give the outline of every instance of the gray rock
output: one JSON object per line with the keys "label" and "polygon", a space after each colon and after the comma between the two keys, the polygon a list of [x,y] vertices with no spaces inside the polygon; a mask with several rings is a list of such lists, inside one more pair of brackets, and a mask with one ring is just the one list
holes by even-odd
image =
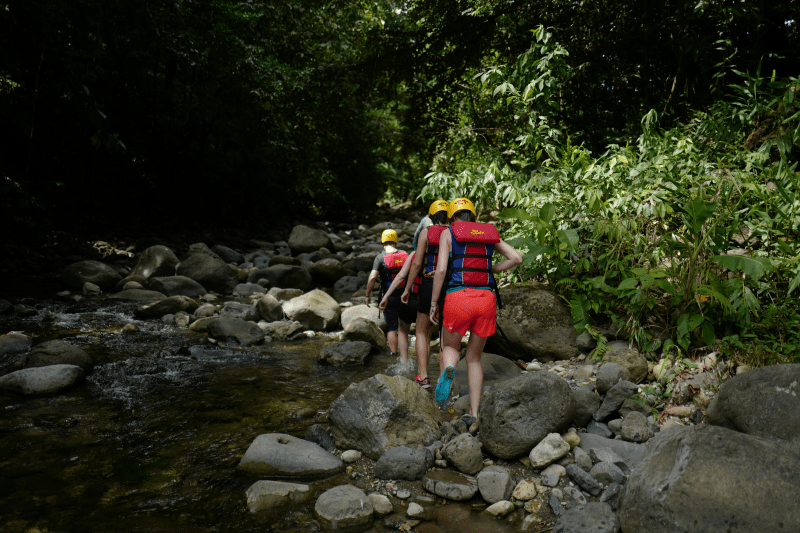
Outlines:
{"label": "gray rock", "polygon": [[626,348],[619,350],[611,350],[607,351],[603,358],[604,361],[618,363],[627,368],[630,374],[630,380],[634,383],[639,383],[646,379],[648,374],[648,370],[647,359],[635,349],[631,348]]}
{"label": "gray rock", "polygon": [[625,483],[626,479],[625,475],[619,467],[612,463],[608,462],[600,462],[591,469],[590,474],[592,477],[601,483],[608,485],[614,483],[622,485]]}
{"label": "gray rock", "polygon": [[621,380],[612,387],[607,393],[600,407],[593,417],[597,421],[603,421],[616,412],[626,399],[636,392],[638,388],[634,383],[625,380]]}
{"label": "gray rock", "polygon": [[557,433],[550,433],[543,439],[530,451],[529,456],[530,464],[532,468],[540,468],[548,465],[568,454],[570,450],[570,445]]}
{"label": "gray rock", "polygon": [[478,489],[482,497],[487,503],[492,504],[500,501],[509,500],[515,487],[514,481],[509,472],[506,468],[495,465],[490,465],[482,469],[476,477],[478,485]]}
{"label": "gray rock", "polygon": [[381,351],[387,347],[387,341],[383,332],[375,323],[363,318],[357,318],[349,323],[345,329],[342,338],[346,341],[363,341],[367,342],[375,349]]}
{"label": "gray rock", "polygon": [[[482,353],[480,360],[481,366],[483,370],[483,383],[484,387],[490,387],[499,382],[504,382],[520,376],[523,370],[513,361],[506,357],[489,353]],[[456,366],[453,381],[453,390],[459,390],[468,386],[467,373],[466,358],[460,360]]]}
{"label": "gray rock", "polygon": [[571,389],[565,380],[548,372],[527,373],[507,382],[498,383],[487,392],[481,406],[481,421],[480,434],[487,451],[500,458],[507,459],[517,458],[525,455],[540,441],[550,433],[559,432],[569,424],[574,414],[575,402]]}
{"label": "gray rock", "polygon": [[603,395],[621,380],[630,381],[630,371],[624,366],[615,362],[610,362],[602,365],[598,371],[596,382],[597,392]]}
{"label": "gray rock", "polygon": [[227,317],[236,318],[247,321],[258,321],[261,317],[259,312],[253,305],[245,304],[239,302],[229,301],[224,304],[219,317]]}
{"label": "gray rock", "polygon": [[373,508],[370,498],[360,489],[352,485],[342,485],[333,488],[322,494],[317,501],[314,508],[314,515],[325,530],[337,533],[355,533],[371,528],[373,519]]}
{"label": "gray rock", "polygon": [[185,276],[197,282],[206,289],[215,291],[222,294],[230,294],[238,282],[235,269],[213,254],[195,250],[183,258],[177,269],[177,275]]}
{"label": "gray rock", "polygon": [[654,434],[646,417],[641,413],[633,411],[628,414],[623,420],[621,431],[621,435],[623,439],[630,442],[641,443],[648,441]]}
{"label": "gray rock", "polygon": [[616,483],[612,483],[604,490],[599,499],[600,502],[608,503],[611,506],[612,510],[616,511],[619,497],[622,489],[622,486]]}
{"label": "gray rock", "polygon": [[436,470],[425,474],[422,479],[422,485],[425,490],[436,495],[449,500],[460,501],[465,501],[471,499],[478,491],[478,486],[476,478],[463,474],[446,470]]}
{"label": "gray rock", "polygon": [[469,475],[473,475],[481,471],[483,467],[483,457],[480,445],[474,437],[467,433],[463,433],[458,435],[447,443],[442,450],[442,456],[448,461],[457,469],[462,472]]}
{"label": "gray rock", "polygon": [[174,314],[180,311],[185,311],[192,314],[198,307],[197,302],[186,296],[174,296],[152,303],[143,305],[137,308],[134,313],[137,317],[146,318],[157,318],[169,314]]}
{"label": "gray rock", "polygon": [[289,288],[271,287],[268,292],[267,295],[271,296],[281,302],[287,301],[302,295],[304,294],[304,291],[300,289]]}
{"label": "gray rock", "polygon": [[610,420],[607,425],[608,429],[614,434],[612,435],[608,435],[607,438],[613,438],[613,435],[620,435],[621,433],[623,419],[618,419]]}
{"label": "gray rock", "polygon": [[300,266],[279,264],[253,271],[248,275],[247,282],[254,283],[261,279],[267,279],[271,287],[286,288],[292,288],[304,291],[311,290],[314,284],[310,274],[306,269]]}
{"label": "gray rock", "polygon": [[138,301],[152,301],[163,300],[167,298],[167,296],[159,292],[150,290],[138,289],[128,289],[113,294],[108,298],[116,299]]}
{"label": "gray rock", "polygon": [[375,461],[388,449],[407,444],[418,443],[429,444],[440,438],[438,426],[439,412],[429,394],[409,379],[401,376],[386,376],[380,374],[358,383],[353,383],[331,405],[328,415],[331,426],[331,435],[340,449],[358,449]]}
{"label": "gray rock", "polygon": [[584,470],[588,472],[592,469],[593,463],[591,458],[588,453],[578,446],[577,446],[572,450],[575,463]]}
{"label": "gray rock", "polygon": [[575,487],[571,486],[566,486],[563,491],[566,496],[570,498],[574,502],[584,505],[587,503],[587,499],[580,490]]}
{"label": "gray rock", "polygon": [[588,425],[586,429],[588,433],[598,435],[607,438],[613,438],[614,434],[610,428],[606,424],[592,420]]}
{"label": "gray rock", "polygon": [[561,517],[565,513],[565,509],[559,500],[556,495],[551,493],[550,497],[548,502],[551,509],[556,517]]}
{"label": "gray rock", "polygon": [[257,301],[256,308],[263,319],[269,322],[274,321],[281,320],[284,315],[282,308],[282,303],[272,295],[266,294]]}
{"label": "gray rock", "polygon": [[552,471],[548,471],[544,474],[543,472],[542,481],[544,485],[550,487],[554,487],[558,486],[560,480],[560,476],[556,472]]}
{"label": "gray rock", "polygon": [[15,371],[0,378],[0,391],[8,392],[25,395],[52,394],[63,392],[83,383],[85,379],[85,372],[79,367],[74,365],[58,364]]}
{"label": "gray rock", "polygon": [[[621,458],[630,469],[632,469],[641,462],[648,448],[645,445],[628,442],[621,440],[611,439],[591,434],[581,434],[581,439],[580,448],[589,453],[591,458],[594,449],[594,453],[598,454],[600,448],[608,448]],[[595,457],[601,457],[599,454]]]}
{"label": "gray rock", "polygon": [[355,270],[357,271],[370,272],[375,258],[377,254],[377,251],[373,251],[369,252],[363,252],[358,254],[354,256]]}
{"label": "gray rock", "polygon": [[62,280],[69,290],[81,291],[85,282],[89,282],[96,285],[105,291],[111,291],[122,278],[113,268],[97,261],[88,260],[75,263],[67,267],[62,274]]}
{"label": "gray rock", "polygon": [[567,475],[578,485],[585,491],[594,496],[600,495],[601,490],[601,486],[591,475],[575,464],[571,464],[566,466]]}
{"label": "gray rock", "polygon": [[259,435],[250,445],[237,467],[241,470],[253,474],[270,476],[315,477],[328,477],[344,471],[345,466],[341,460],[314,443],[289,435],[277,433]]}
{"label": "gray rock", "polygon": [[282,510],[287,506],[294,504],[302,503],[310,494],[308,485],[275,481],[263,480],[259,480],[249,487],[246,492],[247,506],[251,513],[255,513],[265,511]]}
{"label": "gray rock", "polygon": [[561,516],[553,529],[553,533],[620,533],[620,522],[610,505],[600,502],[590,502],[584,505],[578,505],[568,510]]}
{"label": "gray rock", "polygon": [[800,459],[774,442],[715,426],[701,425],[673,429],[660,433],[648,447],[648,453],[634,469],[620,495],[618,513],[623,531],[637,531],[686,533],[700,531],[712,533],[734,531],[800,531],[800,508],[795,501],[800,488]]}
{"label": "gray rock", "polygon": [[365,287],[364,281],[360,278],[356,276],[350,276],[346,275],[338,279],[333,286],[334,291],[347,294],[349,293],[353,293]]}
{"label": "gray rock", "polygon": [[11,334],[0,336],[0,356],[25,352],[31,347],[31,338],[23,334],[17,333],[11,333]]}
{"label": "gray rock", "polygon": [[73,365],[81,367],[87,375],[92,372],[94,365],[92,360],[86,352],[80,348],[72,345],[60,340],[51,340],[36,345],[31,351],[16,362],[14,368],[27,368],[42,367],[52,365]]}
{"label": "gray rock", "polygon": [[347,270],[338,259],[331,258],[324,258],[309,265],[309,272],[314,282],[326,287],[330,287],[347,274]]}
{"label": "gray rock", "polygon": [[264,293],[264,287],[256,283],[240,283],[234,288],[233,293],[234,296],[244,297],[248,297],[256,293]]}
{"label": "gray rock", "polygon": [[211,317],[217,314],[217,309],[215,305],[210,303],[207,303],[200,306],[193,314],[197,317]]}
{"label": "gray rock", "polygon": [[427,454],[425,450],[420,450],[411,448],[404,446],[399,446],[388,450],[380,457],[375,466],[375,477],[382,479],[400,479],[412,481],[419,479],[424,475],[427,470]]}
{"label": "gray rock", "polygon": [[380,311],[377,306],[356,305],[343,310],[341,314],[341,326],[346,329],[350,323],[358,318],[362,318],[374,322],[377,326],[381,328],[385,327],[386,323],[382,313]]}
{"label": "gray rock", "polygon": [[243,254],[237,252],[225,246],[221,245],[216,245],[211,247],[211,251],[218,255],[221,259],[227,263],[231,263],[240,264],[244,262],[244,258]]}
{"label": "gray rock", "polygon": [[324,231],[312,228],[302,225],[298,225],[293,228],[288,240],[288,244],[294,254],[316,251],[323,247],[329,250],[333,249],[333,244],[329,236]]}
{"label": "gray rock", "polygon": [[614,451],[610,448],[606,447],[597,447],[589,449],[589,457],[596,463],[606,462],[613,464],[621,470],[624,475],[630,474],[630,469],[626,462]]}
{"label": "gray rock", "polygon": [[318,445],[329,452],[334,452],[336,448],[333,441],[324,427],[319,424],[314,424],[307,430],[304,439]]}
{"label": "gray rock", "polygon": [[144,286],[140,283],[136,281],[126,281],[123,286],[123,290],[140,289],[144,289]]}
{"label": "gray rock", "polygon": [[317,361],[321,363],[325,363],[338,367],[352,365],[363,365],[372,348],[368,342],[360,341],[350,341],[324,346],[317,356]]}
{"label": "gray rock", "polygon": [[651,415],[652,413],[650,408],[642,404],[639,400],[632,399],[628,398],[630,399],[625,400],[622,405],[619,409],[619,413],[622,418],[625,418],[627,414],[634,411],[642,414],[646,417]]}
{"label": "gray rock", "polygon": [[308,293],[283,303],[283,311],[288,318],[299,322],[309,329],[320,331],[332,329],[339,325],[340,310],[338,302],[326,293],[320,290],[314,290]]}
{"label": "gray rock", "polygon": [[576,345],[578,349],[582,352],[587,353],[592,351],[597,346],[597,342],[588,332],[584,332],[576,337]]}
{"label": "gray rock", "polygon": [[89,296],[93,296],[98,295],[102,292],[99,286],[93,283],[89,282],[84,282],[82,289],[82,294]]}
{"label": "gray rock", "polygon": [[179,262],[177,257],[172,250],[162,245],[156,245],[148,248],[138,255],[136,264],[129,274],[129,277],[136,276],[140,276],[146,279],[153,277],[161,277],[174,276]]}
{"label": "gray rock", "polygon": [[190,323],[191,319],[190,315],[184,311],[180,311],[175,314],[175,326],[183,328],[188,327],[189,323]]}
{"label": "gray rock", "polygon": [[600,398],[593,386],[585,385],[573,391],[576,406],[573,418],[573,423],[578,427],[586,427],[592,420],[593,415],[599,408],[601,404]]}
{"label": "gray rock", "polygon": [[594,374],[594,365],[582,365],[576,370],[573,375],[573,379],[579,381],[583,381],[591,379]]}
{"label": "gray rock", "polygon": [[223,340],[229,342],[235,342],[244,346],[248,346],[260,343],[264,340],[264,333],[256,324],[236,318],[226,317],[220,317],[214,319],[207,324],[208,332],[210,336],[218,340]]}
{"label": "gray rock", "polygon": [[[268,259],[267,266],[285,265],[296,266],[301,266],[302,263],[300,259],[292,257],[281,255],[275,255]],[[262,264],[257,259],[256,264]]]}
{"label": "gray rock", "polygon": [[391,502],[388,497],[382,494],[376,493],[372,493],[368,495],[368,496],[373,506],[374,513],[378,516],[385,516],[389,514],[393,511],[393,506]]}
{"label": "gray rock", "polygon": [[762,367],[734,377],[723,384],[709,406],[707,412],[707,423],[771,440],[800,455],[800,373],[800,364],[782,364]]}
{"label": "gray rock", "polygon": [[113,291],[118,292],[122,291],[126,289],[126,285],[130,282],[135,282],[141,285],[140,289],[147,287],[148,281],[145,277],[137,275],[128,275],[118,282]]}
{"label": "gray rock", "polygon": [[259,323],[259,327],[265,335],[278,340],[285,340],[304,330],[304,326],[298,322],[294,321],[276,321],[268,323]]}
{"label": "gray rock", "polygon": [[170,276],[166,277],[151,277],[147,285],[150,289],[166,295],[169,297],[176,296],[185,296],[193,298],[207,294],[206,289],[196,281],[185,276]]}

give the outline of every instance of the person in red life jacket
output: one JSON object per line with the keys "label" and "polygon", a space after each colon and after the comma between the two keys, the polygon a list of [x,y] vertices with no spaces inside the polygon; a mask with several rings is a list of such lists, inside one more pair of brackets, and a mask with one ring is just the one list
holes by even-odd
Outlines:
{"label": "person in red life jacket", "polygon": [[[408,254],[404,251],[397,250],[396,246],[398,238],[395,229],[386,229],[381,236],[381,242],[384,247],[384,252],[376,256],[367,284],[365,301],[366,305],[370,305],[370,296],[376,281],[380,277],[380,294],[386,293],[408,258]],[[384,313],[386,324],[386,333],[389,346],[393,356],[399,353],[403,363],[408,361],[408,341],[409,323],[400,324],[398,318],[399,309],[401,304],[399,295],[389,299]]]}
{"label": "person in red life jacket", "polygon": [[[428,365],[430,348],[431,326],[429,316],[434,274],[438,260],[438,244],[440,235],[447,227],[447,218],[448,202],[441,200],[435,200],[429,208],[429,215],[432,225],[421,230],[410,269],[409,279],[416,279],[421,275],[422,281],[417,295],[413,295],[413,286],[407,285],[401,297],[401,302],[411,302],[418,299],[416,322],[416,331],[415,346],[418,364],[419,374],[416,378],[416,383],[428,390],[432,390],[428,376]],[[440,374],[444,370],[443,361],[440,355]]]}
{"label": "person in red life jacket", "polygon": [[[435,273],[430,313],[430,320],[438,325],[438,298],[442,292],[446,293],[442,317],[442,356],[445,368],[436,386],[435,399],[442,408],[449,397],[454,369],[459,360],[459,349],[462,336],[471,331],[466,353],[471,415],[477,418],[483,381],[483,373],[480,360],[487,338],[495,332],[497,287],[493,274],[511,269],[521,263],[522,257],[514,248],[500,239],[497,229],[492,224],[475,222],[475,208],[467,198],[460,198],[450,203],[448,215],[451,219],[451,228],[443,233],[439,241],[438,267]],[[494,266],[492,259],[494,251],[507,258]],[[448,269],[440,268],[447,263]]]}
{"label": "person in red life jacket", "polygon": [[[379,308],[385,312],[390,305],[390,301],[395,302],[398,297],[394,291],[403,287],[410,288],[415,297],[409,301],[403,302],[401,298],[397,314],[400,322],[399,329],[401,337],[405,331],[406,339],[410,328],[410,324],[416,320],[418,299],[416,297],[422,282],[421,277],[415,279],[407,278],[416,252],[412,252],[403,265],[401,269],[394,278],[388,289],[384,291],[383,296],[379,304]],[[427,390],[431,390],[429,384]],[[403,358],[403,362],[407,361]]]}

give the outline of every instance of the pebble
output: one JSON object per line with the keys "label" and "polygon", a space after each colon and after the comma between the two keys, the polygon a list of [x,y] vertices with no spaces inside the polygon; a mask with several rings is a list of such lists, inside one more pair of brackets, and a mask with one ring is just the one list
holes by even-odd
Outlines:
{"label": "pebble", "polygon": [[424,518],[425,514],[425,509],[421,505],[411,502],[407,509],[407,516],[414,518]]}
{"label": "pebble", "polygon": [[542,368],[540,364],[535,362],[531,362],[526,366],[526,370],[531,371],[538,371]]}
{"label": "pebble", "polygon": [[515,500],[520,501],[528,501],[533,499],[537,494],[537,489],[535,484],[531,481],[526,479],[519,482],[513,491],[512,495]]}
{"label": "pebble", "polygon": [[124,326],[121,331],[124,333],[138,332],[140,329],[137,325],[133,323],[129,323]]}
{"label": "pebble", "polygon": [[360,451],[356,450],[348,450],[343,452],[341,458],[343,462],[348,463],[352,463],[361,459],[362,455]]}
{"label": "pebble", "polygon": [[397,491],[396,495],[399,499],[403,499],[403,500],[407,499],[411,496],[411,492],[406,489],[402,489]]}

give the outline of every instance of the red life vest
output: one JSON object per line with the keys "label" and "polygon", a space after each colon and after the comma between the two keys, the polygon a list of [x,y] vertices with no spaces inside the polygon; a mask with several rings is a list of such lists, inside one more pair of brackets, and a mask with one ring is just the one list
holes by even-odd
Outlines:
{"label": "red life vest", "polygon": [[[404,251],[396,251],[385,254],[383,258],[383,267],[381,274],[383,285],[383,292],[387,291],[398,272],[401,270],[409,255]],[[401,288],[405,286],[405,279],[399,285]]]}
{"label": "red life vest", "polygon": [[429,275],[435,272],[438,261],[438,253],[440,238],[443,231],[449,227],[442,225],[433,225],[428,228],[427,238],[428,242],[423,270],[425,275]]}
{"label": "red life vest", "polygon": [[459,286],[487,286],[495,289],[496,285],[492,270],[492,257],[495,245],[500,242],[499,233],[493,225],[487,223],[467,222],[458,221],[454,223],[450,229],[452,236],[452,254],[450,259],[448,287]]}
{"label": "red life vest", "polygon": [[[423,277],[421,271],[413,281],[411,287],[411,293],[416,294],[418,293],[422,284]],[[416,251],[407,259],[413,262]]]}

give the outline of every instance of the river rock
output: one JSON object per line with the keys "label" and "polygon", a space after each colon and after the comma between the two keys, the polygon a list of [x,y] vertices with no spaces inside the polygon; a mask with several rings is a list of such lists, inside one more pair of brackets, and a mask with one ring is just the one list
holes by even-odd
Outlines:
{"label": "river rock", "polygon": [[180,311],[185,311],[192,314],[198,307],[198,303],[187,296],[174,296],[152,303],[142,305],[135,310],[135,315],[142,318],[155,318],[162,317],[169,314],[174,314]]}
{"label": "river rock", "polygon": [[210,323],[217,319],[216,315],[210,317],[206,317],[196,320],[189,325],[189,329],[193,331],[200,332],[207,332]]}
{"label": "river rock", "polygon": [[225,246],[221,245],[216,245],[211,247],[211,251],[218,255],[221,259],[227,263],[232,263],[239,264],[244,263],[244,255],[229,248]]}
{"label": "river rock", "polygon": [[351,294],[361,289],[366,287],[363,279],[356,276],[350,276],[346,275],[338,279],[333,286],[334,291],[347,294]]}
{"label": "river rock", "polygon": [[377,306],[355,305],[344,310],[341,314],[341,326],[346,329],[351,322],[358,318],[363,318],[374,323],[380,328],[384,328],[386,324],[383,314]]}
{"label": "river rock", "polygon": [[259,320],[261,316],[257,308],[251,305],[233,301],[229,301],[224,304],[219,317],[225,317],[238,318],[242,320],[255,322]]}
{"label": "river rock", "polygon": [[247,282],[252,283],[256,282],[260,279],[267,279],[272,287],[301,289],[303,291],[311,290],[314,284],[310,274],[306,269],[300,266],[278,264],[253,271],[248,275]]}
{"label": "river rock", "polygon": [[67,267],[62,274],[62,280],[70,290],[81,291],[85,282],[89,282],[96,285],[105,291],[111,291],[122,278],[112,267],[98,261],[88,260],[75,263]]}
{"label": "river rock", "polygon": [[503,306],[497,313],[497,332],[491,337],[488,349],[497,348],[499,352],[515,359],[521,358],[525,360],[537,359],[542,362],[570,359],[579,355],[576,340],[576,334],[571,313],[567,305],[554,293],[544,289],[533,281],[504,288],[501,293]]}
{"label": "river rock", "polygon": [[[300,266],[302,265],[302,261],[298,258],[288,256],[280,255],[275,255],[268,259],[267,266],[283,265]],[[256,261],[256,265],[261,264],[260,261]]]}
{"label": "river rock", "polygon": [[308,293],[283,303],[283,311],[290,320],[295,320],[303,324],[306,328],[321,331],[332,329],[339,325],[340,310],[338,302],[326,293],[320,290],[314,290]]}
{"label": "river rock", "polygon": [[309,265],[309,272],[314,282],[326,287],[330,287],[347,274],[347,270],[338,259],[330,258],[324,258]]}
{"label": "river rock", "polygon": [[572,450],[575,463],[579,466],[584,470],[588,472],[590,471],[593,465],[592,460],[586,451],[579,447],[576,447]]}
{"label": "river rock", "polygon": [[236,271],[212,252],[207,252],[193,248],[188,255],[183,258],[177,269],[177,275],[185,276],[197,282],[206,289],[215,291],[222,294],[230,294],[238,282]]}
{"label": "river rock", "polygon": [[532,448],[550,433],[559,432],[567,427],[571,421],[575,410],[575,401],[571,388],[564,379],[548,372],[527,373],[507,382],[499,382],[486,393],[481,406],[481,417],[480,434],[486,450],[498,457],[505,459],[519,458],[529,453]]}
{"label": "river rock", "polygon": [[616,362],[610,362],[602,365],[598,371],[596,382],[597,390],[599,394],[604,394],[614,386],[618,382],[621,380],[630,380],[630,373],[626,367]]}
{"label": "river rock", "polygon": [[610,350],[603,356],[603,361],[610,362],[615,362],[625,367],[628,371],[630,375],[630,380],[634,383],[639,383],[645,380],[648,374],[648,370],[647,359],[635,349],[631,348],[626,348],[619,350]]}
{"label": "river rock", "polygon": [[359,449],[372,459],[377,460],[387,450],[398,446],[420,442],[426,445],[438,439],[440,435],[438,427],[439,413],[429,394],[407,378],[400,376],[388,376],[380,374],[358,383],[353,383],[331,405],[328,415],[331,426],[331,435],[340,449]]}
{"label": "river rock", "polygon": [[[484,387],[488,386],[492,386],[499,382],[504,382],[519,377],[523,370],[513,361],[504,356],[488,353],[482,353],[480,360],[481,366],[484,372],[483,383]],[[468,386],[466,358],[460,360],[456,366],[453,381],[453,389],[457,391]]]}
{"label": "river rock", "polygon": [[528,479],[523,479],[517,484],[512,493],[513,498],[517,501],[528,501],[534,499],[537,495],[538,492],[537,485]]}
{"label": "river rock", "polygon": [[593,416],[594,420],[601,422],[605,420],[615,412],[616,412],[628,397],[637,392],[638,388],[634,383],[624,380],[620,380],[608,391],[599,409]]}
{"label": "river rock", "polygon": [[557,433],[550,433],[543,439],[530,451],[529,456],[530,464],[532,468],[541,468],[554,462],[568,454],[570,450],[570,445]]}
{"label": "river rock", "polygon": [[590,448],[589,455],[592,461],[598,464],[604,462],[612,464],[618,468],[626,475],[630,474],[630,469],[623,459],[615,452],[611,448],[601,447]]}
{"label": "river rock", "polygon": [[249,487],[246,492],[247,506],[251,513],[255,513],[263,511],[281,510],[285,509],[289,505],[301,503],[309,496],[309,485],[266,480],[259,480]]}
{"label": "river rock", "polygon": [[350,341],[324,346],[317,356],[317,362],[326,363],[338,367],[352,365],[363,365],[372,348],[368,342],[360,341]]}
{"label": "river rock", "polygon": [[363,318],[358,318],[348,324],[343,333],[343,340],[348,341],[364,341],[369,343],[375,350],[384,350],[387,346],[386,338],[382,330],[374,323]]}
{"label": "river rock", "polygon": [[436,495],[449,500],[460,501],[465,501],[474,497],[478,490],[478,486],[477,479],[471,476],[447,470],[435,470],[425,474],[422,479],[422,485],[425,490]]}
{"label": "river rock", "polygon": [[149,288],[169,296],[185,296],[193,298],[207,294],[206,289],[196,281],[185,276],[170,276],[168,277],[152,277],[147,284]]}
{"label": "river rock", "polygon": [[483,456],[479,442],[473,436],[468,433],[461,433],[452,439],[443,447],[442,452],[443,458],[450,462],[455,468],[464,473],[470,475],[478,474],[483,467]]}
{"label": "river rock", "polygon": [[381,479],[400,479],[412,481],[419,479],[424,475],[427,470],[427,452],[423,449],[416,449],[405,446],[399,446],[388,450],[380,457],[375,466],[375,477]]}
{"label": "river rock", "polygon": [[279,320],[281,320],[284,316],[282,308],[282,302],[277,299],[273,296],[269,294],[265,294],[256,302],[256,308],[263,319],[269,322]]}
{"label": "river rock", "polygon": [[304,330],[304,326],[298,322],[283,320],[282,321],[264,322],[259,322],[258,326],[262,330],[265,335],[274,339],[283,340],[289,339],[294,335]]}
{"label": "river rock", "polygon": [[95,296],[100,295],[102,291],[99,286],[93,283],[89,282],[84,282],[82,289],[82,294],[85,296]]}
{"label": "river rock", "polygon": [[146,279],[153,277],[163,277],[174,276],[179,263],[179,260],[172,250],[165,246],[161,245],[156,245],[148,248],[138,255],[137,261],[129,276],[140,276]]}
{"label": "river rock", "polygon": [[140,289],[144,289],[144,286],[140,283],[136,281],[126,281],[123,286],[123,290]]}
{"label": "river rock", "polygon": [[304,439],[318,445],[329,452],[333,452],[336,448],[334,443],[327,431],[321,424],[312,424],[306,432]]}
{"label": "river rock", "polygon": [[0,336],[0,356],[25,352],[31,347],[31,338],[23,334],[17,333],[11,333],[11,334]]}
{"label": "river rock", "polygon": [[207,324],[208,332],[210,336],[218,340],[223,340],[229,342],[235,342],[241,345],[246,346],[257,344],[263,341],[265,336],[264,332],[256,324],[238,318],[226,317],[220,317],[214,319]]}
{"label": "river rock", "polygon": [[707,413],[708,423],[771,440],[800,455],[800,397],[800,364],[782,364],[762,367],[734,377],[723,384],[709,406]]}
{"label": "river rock", "polygon": [[620,521],[609,504],[601,502],[590,502],[583,505],[577,505],[567,510],[558,520],[553,530],[553,533],[620,533]]}
{"label": "river rock", "polygon": [[217,313],[217,309],[215,305],[210,303],[205,303],[199,307],[194,313],[195,317],[214,317]]}
{"label": "river rock", "polygon": [[479,491],[482,497],[487,503],[492,504],[509,499],[514,491],[515,492],[513,479],[507,469],[503,467],[495,465],[491,465],[482,469],[476,476]]}
{"label": "river rock", "polygon": [[81,367],[87,375],[91,373],[94,366],[92,360],[86,352],[80,348],[72,345],[60,340],[53,340],[43,342],[37,345],[28,353],[15,363],[14,368],[25,368],[42,367],[52,365],[73,365]]}
{"label": "river rock", "polygon": [[602,489],[601,485],[588,473],[579,466],[575,464],[566,465],[566,473],[571,479],[585,491],[594,496],[599,495]]}
{"label": "river rock", "polygon": [[602,460],[610,460],[610,456],[604,455],[600,455],[600,449],[607,448],[624,461],[625,465],[632,469],[641,462],[645,454],[648,449],[645,445],[628,442],[622,440],[605,438],[597,435],[583,433],[581,436],[580,448],[589,453],[590,457],[594,455]]}
{"label": "river rock", "polygon": [[372,504],[375,515],[379,516],[385,516],[389,514],[393,511],[393,507],[388,497],[382,494],[376,493],[372,493],[368,496]]}
{"label": "river rock", "polygon": [[0,315],[5,315],[13,313],[14,310],[14,306],[8,301],[4,299],[0,299]]}
{"label": "river rock", "polygon": [[62,392],[84,382],[85,376],[84,370],[75,365],[63,364],[52,365],[32,368],[22,369],[0,377],[0,391],[3,391],[26,395],[47,394],[53,394]]}
{"label": "river rock", "polygon": [[515,507],[513,503],[509,501],[506,500],[495,503],[486,508],[484,512],[488,515],[496,518],[500,518],[504,517],[513,511],[514,511]]}
{"label": "river rock", "polygon": [[592,385],[584,385],[573,391],[576,406],[573,418],[573,423],[578,427],[586,427],[592,420],[593,415],[599,408],[601,404],[600,397]]}
{"label": "river rock", "polygon": [[372,267],[374,260],[378,253],[376,249],[375,251],[371,251],[361,252],[355,255],[353,259],[355,266],[355,270],[359,272],[365,272],[369,273],[372,269]]}
{"label": "river rock", "polygon": [[316,251],[323,247],[329,250],[333,249],[333,244],[329,236],[324,231],[312,228],[302,225],[298,225],[293,228],[288,240],[288,244],[294,254]]}
{"label": "river rock", "polygon": [[642,443],[647,441],[652,437],[654,433],[646,416],[639,412],[633,411],[626,415],[623,421],[621,429],[621,435],[624,440],[637,443]]}
{"label": "river rock", "polygon": [[150,290],[138,289],[126,289],[111,295],[109,298],[116,299],[138,301],[155,301],[167,299],[167,296],[159,292]]}
{"label": "river rock", "polygon": [[623,531],[637,531],[683,533],[702,531],[710,533],[736,531],[800,531],[800,507],[796,503],[796,496],[800,490],[800,459],[774,442],[715,426],[701,425],[673,429],[659,434],[650,445],[647,454],[631,474],[619,498],[618,513]]}
{"label": "river rock", "polygon": [[256,293],[264,293],[265,291],[264,287],[256,283],[240,283],[234,288],[233,293],[234,296],[243,297],[248,297]]}
{"label": "river rock", "polygon": [[601,462],[593,466],[589,473],[592,477],[601,483],[608,485],[613,483],[624,484],[626,480],[625,475],[621,469],[614,464],[609,462]]}
{"label": "river rock", "polygon": [[333,488],[322,494],[317,501],[314,508],[314,515],[325,530],[337,533],[356,533],[372,527],[373,518],[373,508],[370,498],[360,489],[351,485],[342,485]]}
{"label": "river rock", "polygon": [[136,288],[142,289],[147,287],[148,283],[148,280],[142,276],[136,275],[132,276],[128,275],[118,282],[115,287],[113,292],[119,292],[125,290],[128,283],[137,283],[142,286]]}
{"label": "river rock", "polygon": [[287,301],[292,299],[303,295],[304,291],[300,289],[288,288],[273,287],[269,289],[267,294],[275,298],[281,302]]}
{"label": "river rock", "polygon": [[239,469],[252,474],[271,476],[316,477],[328,477],[344,471],[344,463],[338,458],[314,443],[289,435],[277,433],[259,435],[250,445],[237,467]]}

